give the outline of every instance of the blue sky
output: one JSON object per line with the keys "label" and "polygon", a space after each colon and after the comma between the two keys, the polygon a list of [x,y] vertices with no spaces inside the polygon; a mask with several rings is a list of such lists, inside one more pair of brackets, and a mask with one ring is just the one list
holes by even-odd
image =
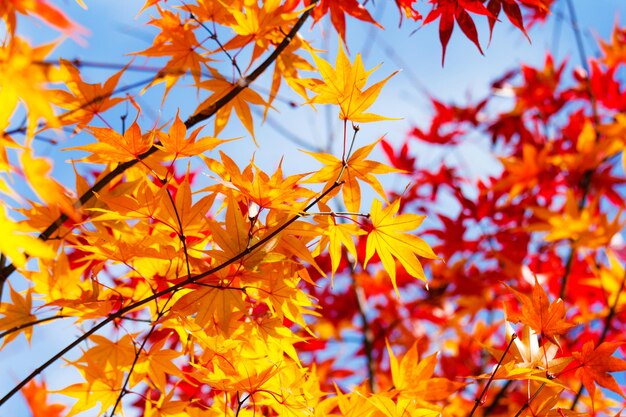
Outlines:
{"label": "blue sky", "polygon": [[[398,13],[393,2],[382,0],[377,5],[387,4],[382,11],[372,13],[387,29],[383,32],[352,19],[348,21],[348,43],[353,59],[356,52],[363,51],[366,69],[383,63],[371,80],[376,81],[399,69],[403,70],[388,82],[373,110],[388,116],[399,117],[404,120],[362,125],[358,140],[364,145],[384,134],[390,142],[401,143],[412,123],[425,124],[430,114],[429,102],[423,88],[438,98],[462,103],[469,97],[477,98],[485,93],[490,81],[504,72],[525,63],[541,65],[547,50],[557,51],[557,60],[567,57],[571,65],[580,65],[563,0],[556,2],[556,17],[545,26],[539,25],[530,30],[531,45],[520,32],[505,21],[496,26],[491,44],[487,47],[488,33],[484,18],[478,16],[480,41],[485,52],[485,57],[456,29],[448,47],[445,67],[441,68],[441,52],[436,23],[422,28],[410,35],[419,25],[405,19],[405,26],[398,28]],[[150,13],[136,17],[143,1],[86,1],[89,9],[85,11],[69,0],[55,2],[91,32],[85,47],[67,39],[55,50],[54,57],[77,58],[86,61],[126,64],[129,58],[123,54],[148,48],[155,31],[143,25]],[[220,137],[243,137],[223,148],[243,166],[253,157],[259,166],[271,172],[284,156],[283,166],[287,174],[317,169],[311,158],[298,151],[299,146],[286,139],[269,124],[256,126],[258,149],[233,115],[230,125]],[[58,322],[35,330],[32,347],[28,347],[23,338],[4,349],[0,358],[0,390],[4,393],[17,381],[80,333],[68,322]],[[316,112],[308,108],[293,108],[277,103],[278,113],[271,113],[271,120],[308,143],[323,146],[330,134],[335,138],[334,153],[340,154],[341,126],[337,117],[337,110],[319,106]],[[622,0],[576,0],[575,4],[589,55],[593,56],[596,50],[593,36],[609,37],[617,15],[626,20],[626,3]],[[157,119],[162,123],[172,119],[178,109],[183,119],[192,113],[197,102],[189,79],[180,82],[188,88],[172,92],[165,107],[160,108],[158,94],[147,94],[137,100],[146,109],[140,122],[144,128],[150,128]],[[59,152],[57,147],[39,144],[37,155],[49,155],[55,162],[54,175],[72,186],[73,168],[65,161],[82,155],[77,153]],[[302,33],[317,48],[329,50],[327,59],[333,62],[338,42],[334,36],[323,37],[321,31],[330,32],[327,21],[313,28],[306,24]],[[34,20],[24,19],[19,22],[18,30],[35,43],[53,40],[59,35]],[[499,167],[476,145],[467,145],[460,150],[466,160],[489,162],[475,169],[474,176],[496,171]],[[73,376],[60,363],[46,372],[48,386],[61,389]],[[2,415],[25,415],[22,398],[16,397],[3,411]],[[90,82],[100,82],[115,72],[108,70],[90,70],[85,72]],[[430,163],[451,156],[443,154],[420,154],[427,149],[417,147],[419,161]],[[62,146],[76,146],[84,136],[64,138]],[[130,74],[123,78],[122,84],[128,84],[147,75]],[[386,185],[399,184],[397,177],[383,180]],[[20,288],[19,277],[15,276],[10,281]],[[124,113],[124,105],[115,109],[118,115]],[[141,65],[145,60],[139,56],[134,62]],[[285,93],[285,98],[296,98],[291,93]],[[268,78],[261,77],[261,86]],[[379,152],[374,158],[383,159]],[[206,132],[210,135],[212,122]]]}

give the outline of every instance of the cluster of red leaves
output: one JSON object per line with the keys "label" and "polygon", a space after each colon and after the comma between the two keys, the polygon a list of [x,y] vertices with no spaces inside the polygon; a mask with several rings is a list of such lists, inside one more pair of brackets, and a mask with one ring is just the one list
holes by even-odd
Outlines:
{"label": "cluster of red leaves", "polygon": [[[489,0],[486,5],[480,0],[429,0],[431,9],[423,20],[423,24],[428,24],[439,20],[439,35],[442,48],[442,66],[445,60],[446,49],[456,23],[468,39],[483,53],[478,36],[478,32],[472,14],[485,16],[489,23],[490,40],[496,22],[500,20],[502,14],[528,38],[526,27],[538,21],[545,19],[554,0]],[[313,12],[314,22],[319,21],[324,15],[329,15],[332,23],[342,40],[346,41],[346,15],[359,20],[380,26],[364,5],[357,0],[345,0],[339,1],[321,0]],[[404,16],[416,22],[422,20],[423,16],[416,7],[417,0],[394,0],[400,13],[400,22]],[[526,11],[526,18],[522,15]]]}
{"label": "cluster of red leaves", "polygon": [[[322,339],[307,346],[314,358],[323,358],[330,341],[356,345],[354,354],[369,364],[370,370],[346,370],[342,360],[323,359],[328,378],[350,381],[369,373],[375,381],[374,389],[385,389],[386,339],[408,350],[417,337],[420,352],[444,347],[440,357],[441,375],[451,380],[483,374],[486,380],[496,363],[503,358],[485,397],[476,388],[466,390],[445,409],[453,416],[458,409],[470,410],[476,400],[483,405],[471,414],[496,416],[531,415],[619,415],[624,398],[624,378],[615,379],[611,373],[625,371],[626,297],[626,247],[622,242],[625,177],[621,157],[626,146],[623,97],[626,41],[624,29],[616,28],[611,43],[602,43],[603,55],[589,62],[589,75],[547,55],[543,67],[524,66],[494,82],[489,95],[466,105],[446,104],[432,97],[433,115],[426,127],[415,126],[397,147],[385,140],[380,143],[392,166],[405,171],[411,185],[389,199],[402,198],[402,212],[427,213],[429,242],[444,262],[427,262],[430,279],[426,290],[401,271],[396,277],[402,301],[388,296],[393,290],[384,272],[355,267],[347,250],[339,266],[334,291],[326,287],[310,288],[327,314]],[[479,137],[495,151],[481,163],[502,166],[499,174],[476,180],[450,157],[427,168],[411,149],[415,141],[446,148],[446,156],[459,151],[459,145]],[[328,255],[317,257],[323,269],[331,265]],[[509,108],[502,110],[502,93],[511,98]],[[365,246],[365,236],[356,245],[360,258]],[[361,332],[354,332],[354,323],[361,325]],[[485,348],[493,355],[491,359],[484,357]]]}

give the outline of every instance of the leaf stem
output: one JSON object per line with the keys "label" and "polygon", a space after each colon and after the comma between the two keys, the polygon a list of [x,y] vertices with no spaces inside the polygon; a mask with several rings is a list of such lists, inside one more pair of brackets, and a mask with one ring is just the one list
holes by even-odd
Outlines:
{"label": "leaf stem", "polygon": [[512,345],[517,338],[517,334],[513,333],[509,342],[507,346],[497,364],[493,371],[479,396],[475,399],[473,407],[468,417],[472,417],[478,406],[483,403],[485,394],[487,390],[492,382],[494,378],[496,373],[501,365],[506,355],[510,349]]}

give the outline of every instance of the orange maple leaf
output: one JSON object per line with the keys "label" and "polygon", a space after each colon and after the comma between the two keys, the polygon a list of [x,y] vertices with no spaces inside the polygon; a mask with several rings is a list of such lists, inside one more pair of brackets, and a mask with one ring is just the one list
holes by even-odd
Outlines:
{"label": "orange maple leaf", "polygon": [[32,380],[20,390],[25,399],[31,413],[32,417],[61,417],[62,414],[66,407],[64,405],[56,403],[52,404],[49,404],[47,398],[48,391],[46,385],[43,381],[39,384],[34,380]]}
{"label": "orange maple leaf", "polygon": [[69,111],[59,116],[61,123],[65,125],[76,123],[80,125],[89,123],[93,117],[106,111],[126,99],[119,97],[113,98],[112,96],[125,68],[121,70],[112,76],[103,84],[89,84],[84,82],[78,69],[68,61],[61,59],[61,77],[65,80],[65,84],[70,91],[58,90],[53,91],[53,96],[51,100],[58,106]]}
{"label": "orange maple leaf", "polygon": [[408,395],[426,401],[438,401],[447,399],[453,393],[465,385],[464,383],[456,382],[440,377],[433,377],[434,372],[437,364],[437,354],[433,354],[420,360],[417,348],[417,342],[407,351],[400,361],[394,354],[388,342],[387,343],[387,348],[390,359],[390,364],[392,379],[395,389]]}
{"label": "orange maple leaf", "polygon": [[[67,35],[73,37],[76,41],[81,41],[80,35],[85,35],[90,34],[88,30],[72,21],[60,10],[45,0],[31,1],[33,0],[3,0],[0,5],[0,17],[6,22],[9,33],[13,35],[16,27],[16,12],[27,16],[32,14],[48,25],[58,29]],[[85,3],[81,0],[77,0],[81,7],[86,8]]]}
{"label": "orange maple leaf", "polygon": [[507,313],[508,319],[514,322],[522,322],[530,327],[543,337],[545,337],[559,347],[558,336],[564,333],[575,325],[565,321],[565,307],[563,302],[560,298],[550,304],[548,296],[541,285],[536,280],[531,297],[514,289],[507,285],[507,286],[515,295],[522,305],[520,313]]}
{"label": "orange maple leaf", "polygon": [[212,149],[221,144],[228,141],[210,137],[205,137],[195,141],[202,127],[195,130],[187,137],[187,129],[177,113],[175,120],[169,130],[167,134],[160,132],[156,133],[160,143],[156,146],[175,156],[193,156],[198,155]]}
{"label": "orange maple leaf", "polygon": [[170,90],[180,77],[190,72],[196,83],[200,82],[203,69],[208,69],[207,64],[211,59],[207,57],[209,53],[197,40],[193,30],[198,26],[190,21],[182,22],[179,15],[156,5],[161,17],[152,19],[149,23],[161,29],[161,33],[155,37],[153,44],[150,48],[134,54],[155,57],[169,57],[170,59],[162,69],[151,85],[165,81],[166,87],[165,98]]}
{"label": "orange maple leaf", "polygon": [[614,372],[626,371],[626,361],[614,356],[615,350],[625,342],[605,342],[601,344],[596,348],[593,341],[588,341],[583,346],[581,352],[572,352],[573,358],[580,363],[579,367],[576,371],[575,375],[582,380],[582,384],[588,391],[593,402],[597,384],[626,398],[618,383],[609,373]]}
{"label": "orange maple leaf", "polygon": [[135,159],[141,154],[150,149],[153,143],[155,134],[151,132],[142,135],[140,128],[136,122],[122,135],[110,128],[104,128],[89,126],[88,129],[98,141],[92,144],[69,148],[67,150],[82,150],[92,153],[84,159],[90,162],[101,163],[120,163]]}
{"label": "orange maple leaf", "polygon": [[343,181],[342,190],[343,199],[347,210],[355,213],[359,211],[361,202],[361,192],[358,180],[362,181],[368,184],[386,201],[386,194],[382,186],[378,180],[373,174],[383,174],[403,171],[391,167],[385,164],[370,160],[365,159],[379,142],[380,139],[371,144],[360,148],[353,152],[345,163],[338,158],[331,154],[302,151],[313,157],[324,165],[322,169],[314,173],[306,182],[311,183],[326,182],[326,189],[338,181]]}
{"label": "orange maple leaf", "polygon": [[[261,96],[250,88],[247,88],[242,91],[233,99],[218,109],[215,117],[214,134],[219,135],[229,121],[233,108],[241,122],[254,139],[254,129],[252,115],[250,109],[250,105],[254,105],[269,106]],[[197,83],[197,87],[209,90],[213,92],[211,96],[202,102],[197,108],[194,114],[198,114],[215,105],[216,102],[230,92],[237,84],[228,81],[218,74],[214,73],[214,78]]]}
{"label": "orange maple leaf", "polygon": [[[11,297],[11,303],[3,302],[0,306],[0,332],[13,330],[17,327],[21,325],[33,322],[38,318],[32,312],[32,289],[27,290],[26,295],[23,296],[9,285]],[[5,336],[1,347],[15,339],[22,331],[30,344],[33,330],[33,326],[29,326],[17,331],[13,331]]]}
{"label": "orange maple leaf", "polygon": [[50,92],[45,88],[48,83],[55,81],[54,73],[51,65],[41,64],[56,46],[55,42],[33,48],[26,40],[19,37],[13,37],[8,41],[3,43],[0,47],[0,104],[0,131],[4,131],[7,127],[16,108],[21,102],[27,110],[26,131],[28,140],[33,137],[37,129],[39,120],[43,119],[48,126],[59,127],[59,123],[51,103]]}

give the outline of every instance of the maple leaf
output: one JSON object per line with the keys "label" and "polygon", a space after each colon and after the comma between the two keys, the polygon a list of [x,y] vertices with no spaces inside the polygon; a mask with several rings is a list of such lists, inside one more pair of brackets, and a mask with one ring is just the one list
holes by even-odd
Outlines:
{"label": "maple leaf", "polygon": [[52,107],[52,93],[44,88],[48,83],[56,81],[50,65],[40,64],[52,51],[56,47],[56,43],[51,43],[32,48],[27,41],[19,37],[11,37],[8,42],[4,42],[0,48],[0,103],[0,131],[6,130],[12,115],[21,100],[27,111],[26,134],[29,139],[33,137],[37,129],[39,120],[43,119],[49,127],[60,127],[59,122]]}
{"label": "maple leaf", "polygon": [[548,154],[550,150],[549,145],[540,149],[531,144],[524,144],[522,150],[522,157],[499,158],[505,168],[501,179],[492,187],[496,190],[503,189],[509,190],[508,197],[509,202],[515,197],[525,191],[533,190],[540,180],[542,173],[546,172],[550,168]]}
{"label": "maple leaf", "polygon": [[367,398],[368,402],[374,405],[379,413],[371,414],[376,416],[399,417],[437,417],[442,415],[440,409],[434,407],[431,409],[422,407],[421,401],[416,398],[407,398],[401,397],[397,398],[395,402],[390,398],[382,394],[375,394]]}
{"label": "maple leaf", "polygon": [[487,16],[491,16],[491,12],[478,0],[431,0],[431,3],[437,3],[432,11],[428,14],[424,20],[424,25],[432,22],[439,18],[439,35],[442,48],[442,66],[444,66],[446,49],[454,28],[455,20],[467,38],[475,44],[481,54],[484,54],[478,40],[478,36],[475,24],[467,10]]}
{"label": "maple leaf", "polygon": [[291,27],[299,17],[302,11],[293,10],[298,6],[298,2],[293,0],[282,3],[278,1],[265,1],[262,5],[252,2],[247,3],[243,9],[241,4],[235,3],[236,7],[227,7],[234,21],[227,24],[237,35],[223,45],[224,50],[239,49],[254,41],[254,47],[251,56],[250,65],[272,46],[282,42],[286,27]]}
{"label": "maple leaf", "polygon": [[52,166],[46,158],[34,158],[27,149],[21,156],[21,161],[24,175],[30,186],[47,206],[57,207],[65,214],[75,221],[80,220],[81,216],[74,206],[73,198],[61,184],[54,180],[50,174]]}
{"label": "maple leaf", "polygon": [[177,111],[176,117],[167,134],[159,131],[156,135],[160,142],[155,146],[171,154],[176,158],[180,155],[188,157],[198,155],[210,150],[227,141],[211,137],[206,137],[202,138],[197,141],[197,136],[203,127],[196,129],[187,138],[187,128],[180,118]]}
{"label": "maple leaf", "polygon": [[[320,0],[313,10],[312,16],[316,24],[326,14],[330,13],[330,19],[341,40],[346,44],[346,28],[345,15],[347,14],[355,18],[375,25],[382,29],[382,26],[376,22],[364,6],[356,0],[344,0],[340,1],[328,0]],[[404,11],[408,13],[407,9]]]}
{"label": "maple leaf", "polygon": [[166,91],[163,100],[180,77],[190,72],[196,83],[199,83],[203,72],[203,67],[208,70],[207,64],[211,59],[206,56],[208,53],[197,40],[193,30],[198,26],[190,21],[181,22],[179,14],[163,9],[157,5],[160,17],[152,20],[148,23],[160,29],[161,33],[156,36],[151,47],[135,54],[155,57],[164,56],[170,58],[150,86],[164,81],[166,85]]}
{"label": "maple leaf", "polygon": [[[256,92],[250,88],[246,88],[240,92],[230,101],[219,108],[215,116],[214,131],[214,135],[218,135],[223,130],[230,118],[233,108],[241,122],[254,139],[254,129],[252,115],[250,111],[250,105],[257,105],[268,106],[269,104]],[[218,74],[214,74],[212,79],[203,81],[197,84],[198,88],[209,90],[213,92],[211,96],[202,102],[195,110],[194,115],[205,112],[214,105],[220,99],[231,91],[237,84],[228,81]]]}
{"label": "maple leaf", "polygon": [[406,352],[400,361],[394,354],[387,340],[387,350],[389,355],[391,372],[394,389],[399,391],[403,397],[411,397],[430,402],[440,401],[446,399],[456,391],[464,386],[465,384],[438,377],[432,378],[437,364],[437,354],[434,354],[420,360],[417,348],[417,342],[412,345],[410,349]]}
{"label": "maple leaf", "polygon": [[626,397],[616,380],[608,373],[626,371],[626,361],[614,356],[614,351],[624,343],[622,342],[604,342],[596,348],[593,341],[586,341],[583,346],[581,352],[572,352],[572,357],[580,364],[576,371],[575,375],[582,380],[582,383],[589,393],[593,403],[597,384],[620,395],[626,399]]}
{"label": "maple leaf", "polygon": [[398,260],[410,275],[426,282],[426,277],[417,256],[433,259],[438,259],[428,244],[419,237],[405,233],[420,226],[426,216],[405,213],[396,216],[400,205],[399,199],[383,209],[382,203],[374,198],[370,213],[371,227],[368,232],[364,268],[375,253],[379,256],[381,261],[393,284],[395,291],[399,296],[399,292],[396,282],[396,266],[394,258]]}
{"label": "maple leaf", "polygon": [[14,221],[7,216],[4,207],[0,207],[0,234],[3,238],[0,241],[0,253],[8,257],[16,267],[21,268],[25,266],[27,257],[26,255],[39,258],[51,259],[55,256],[55,252],[51,246],[36,238],[27,234],[25,228]]}
{"label": "maple leaf", "polygon": [[415,21],[420,20],[423,16],[414,8],[413,4],[418,0],[395,0],[396,4],[398,8],[401,13],[400,18],[400,25],[402,22],[402,12],[406,17]]}
{"label": "maple leaf", "polygon": [[[32,312],[32,289],[27,290],[25,296],[22,295],[9,286],[11,297],[11,304],[4,302],[0,305],[0,319],[0,333],[4,331],[11,330],[23,324],[34,322],[37,318]],[[31,339],[33,330],[33,326],[28,326],[21,330],[10,333],[5,336],[1,347],[3,347],[14,339],[23,332],[29,343]]]}
{"label": "maple leaf", "polygon": [[381,139],[371,144],[360,148],[353,152],[344,163],[338,158],[331,154],[301,151],[313,157],[324,165],[322,169],[314,173],[306,182],[313,183],[326,182],[326,189],[338,181],[343,181],[342,190],[343,199],[347,210],[354,213],[359,212],[361,201],[361,192],[358,180],[362,181],[368,184],[386,201],[386,194],[382,186],[378,180],[373,174],[381,174],[397,172],[402,172],[401,170],[393,168],[383,163],[365,159],[375,147]]}
{"label": "maple leaf", "polygon": [[339,118],[344,121],[349,120],[353,122],[362,123],[384,120],[395,120],[395,119],[365,112],[375,101],[384,85],[397,71],[363,91],[368,78],[377,67],[366,72],[362,62],[361,55],[357,54],[353,66],[349,61],[340,43],[334,68],[329,63],[312,52],[313,59],[323,79],[310,78],[297,81],[316,94],[308,103],[327,104],[334,104],[340,106]]}
{"label": "maple leaf", "polygon": [[616,233],[622,229],[619,213],[610,223],[606,213],[598,213],[599,200],[594,199],[585,207],[581,208],[576,198],[571,190],[567,190],[566,199],[562,212],[555,212],[549,209],[541,207],[533,207],[533,214],[541,221],[528,225],[527,229],[531,231],[545,231],[549,233],[544,237],[548,241],[554,241],[562,239],[571,239],[574,245],[595,248],[607,245]]}
{"label": "maple leaf", "polygon": [[48,392],[45,381],[42,381],[40,385],[34,380],[32,380],[20,390],[25,399],[30,410],[32,417],[61,417],[66,407],[65,405],[56,403],[52,404],[48,403],[47,396],[48,396]]}
{"label": "maple leaf", "polygon": [[107,372],[117,372],[130,369],[133,364],[136,355],[133,336],[127,334],[116,340],[98,335],[91,335],[89,339],[93,343],[83,354],[77,361],[79,363],[105,370]]}
{"label": "maple leaf", "polygon": [[198,326],[205,327],[210,326],[220,332],[228,335],[231,331],[231,323],[242,317],[245,310],[245,303],[243,298],[241,289],[237,288],[221,287],[208,287],[204,286],[187,293],[178,299],[172,307],[173,314],[186,316],[190,315],[194,315],[194,321]]}
{"label": "maple leaf", "polygon": [[599,40],[600,48],[602,51],[602,55],[601,59],[608,67],[616,67],[617,65],[626,63],[626,28],[620,27],[619,22],[616,21],[611,36],[610,42],[606,42],[601,39]]}
{"label": "maple leaf", "polygon": [[304,207],[304,202],[313,196],[313,192],[299,185],[301,180],[307,174],[298,174],[284,177],[282,167],[282,161],[271,176],[259,169],[253,161],[241,171],[238,166],[228,155],[220,151],[222,162],[207,158],[204,158],[208,168],[219,176],[219,187],[208,187],[207,190],[212,191],[217,188],[228,194],[234,189],[245,199],[245,204],[251,217],[256,217],[262,210],[271,209],[299,213]]}
{"label": "maple leaf", "polygon": [[121,97],[112,97],[120,78],[124,72],[125,68],[121,70],[109,78],[104,83],[92,84],[85,83],[82,78],[79,70],[69,61],[61,59],[60,78],[64,79],[65,84],[69,91],[59,90],[55,90],[51,92],[53,95],[51,99],[54,104],[69,111],[59,116],[59,121],[65,125],[77,123],[79,125],[83,125],[88,123],[96,116],[105,112],[126,99]]}
{"label": "maple leaf", "polygon": [[318,222],[324,229],[324,237],[320,243],[320,249],[326,247],[326,240],[328,243],[328,250],[331,260],[331,283],[338,268],[343,255],[342,251],[342,247],[346,248],[356,261],[358,258],[357,250],[354,241],[354,237],[367,233],[354,224],[344,223],[337,223],[335,216],[319,216]]}
{"label": "maple leaf", "polygon": [[591,121],[586,119],[578,136],[576,142],[576,148],[570,153],[564,153],[551,157],[549,161],[565,170],[572,171],[577,171],[582,173],[588,170],[595,170],[607,159],[620,152],[624,145],[623,138],[611,135],[605,136],[598,136],[599,131],[608,132],[614,131],[623,119],[618,119],[616,123],[599,126],[597,131],[593,124]]}
{"label": "maple leaf", "polygon": [[[523,326],[522,332],[515,332],[510,322],[506,320],[506,339],[509,344],[514,334],[517,336],[514,340],[505,356],[503,350],[486,347],[494,358],[498,360],[502,359],[502,363],[507,364],[512,362],[515,366],[510,368],[512,380],[519,377],[515,368],[527,370],[529,374],[534,375],[540,374],[553,376],[558,375],[565,369],[572,360],[569,356],[557,357],[559,349],[557,345],[547,341],[540,346],[538,334],[529,326]],[[507,374],[498,372],[498,378],[507,379]],[[542,372],[534,372],[538,370]]]}
{"label": "maple leaf", "polygon": [[166,393],[163,391],[157,401],[148,400],[145,404],[145,416],[150,417],[188,417],[191,415],[185,410],[191,403],[190,401],[172,400],[177,389],[173,389]]}
{"label": "maple leaf", "polygon": [[[39,0],[35,1],[29,0],[5,0],[0,6],[0,17],[6,22],[9,34],[14,35],[16,27],[16,12],[27,16],[32,14],[48,25],[57,28],[67,35],[73,37],[75,40],[80,41],[79,35],[85,35],[90,32],[71,20],[59,9],[45,0]],[[77,0],[81,7],[86,8],[82,0]]]}
{"label": "maple leaf", "polygon": [[148,352],[142,351],[131,378],[131,386],[146,379],[146,375],[153,385],[161,392],[165,392],[166,388],[166,382],[168,377],[178,377],[182,376],[182,372],[178,366],[174,364],[173,360],[182,355],[181,352],[170,349],[165,349],[163,345],[167,342],[167,338],[164,338],[150,347]]}
{"label": "maple leaf", "polygon": [[502,9],[509,20],[509,21],[521,31],[530,42],[530,39],[525,29],[522,14],[519,5],[513,0],[488,0],[487,9],[490,13],[488,17],[490,33],[490,42],[493,34],[493,28]]}
{"label": "maple leaf", "polygon": [[89,126],[87,128],[94,136],[99,141],[88,145],[67,148],[67,150],[80,150],[92,153],[84,159],[87,161],[97,163],[120,163],[136,159],[140,155],[150,149],[153,143],[155,134],[154,132],[149,132],[142,135],[141,130],[138,124],[135,121],[126,131],[123,135],[110,128],[104,128]]}
{"label": "maple leaf", "polygon": [[92,366],[74,365],[84,376],[86,381],[68,386],[61,390],[52,392],[69,396],[78,399],[66,416],[70,417],[95,407],[100,404],[98,415],[104,415],[106,410],[111,407],[117,402],[123,382],[124,373],[116,370],[107,372],[96,366]]}
{"label": "maple leaf", "polygon": [[540,335],[546,338],[559,347],[558,336],[565,333],[575,325],[568,323],[565,318],[565,308],[563,300],[559,299],[550,304],[547,294],[536,278],[531,297],[512,288],[505,284],[510,291],[513,292],[522,305],[520,313],[508,313],[507,315],[510,320],[514,322],[522,322],[528,325]]}

